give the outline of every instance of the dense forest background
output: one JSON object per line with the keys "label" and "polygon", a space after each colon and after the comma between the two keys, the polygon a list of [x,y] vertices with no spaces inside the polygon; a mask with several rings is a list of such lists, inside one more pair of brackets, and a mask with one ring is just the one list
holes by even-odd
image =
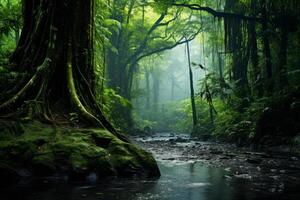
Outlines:
{"label": "dense forest background", "polygon": [[[94,16],[92,25],[93,51],[92,61],[95,74],[92,92],[105,117],[118,129],[131,134],[141,133],[162,132],[190,133],[194,136],[205,138],[216,138],[246,144],[253,143],[291,143],[300,131],[300,80],[300,29],[299,22],[300,2],[296,0],[203,0],[183,1],[159,0],[155,1],[141,0],[94,0],[92,7]],[[12,63],[17,55],[14,51],[19,41],[24,21],[22,17],[22,2],[17,0],[0,0],[0,82],[1,102],[7,99],[8,94],[7,85],[13,84],[17,80],[27,79],[31,69],[18,71]],[[75,111],[58,116],[53,115],[47,119],[58,124],[78,124],[80,117]],[[40,116],[38,112],[38,101],[27,100],[27,104],[32,110],[29,117]]]}

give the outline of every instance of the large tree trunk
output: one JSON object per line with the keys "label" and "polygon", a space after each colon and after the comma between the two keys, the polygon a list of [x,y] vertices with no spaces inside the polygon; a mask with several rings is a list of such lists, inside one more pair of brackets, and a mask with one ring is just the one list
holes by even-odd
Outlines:
{"label": "large tree trunk", "polygon": [[[236,93],[238,97],[243,98],[248,96],[249,87],[247,75],[248,71],[248,63],[250,51],[249,47],[249,43],[248,39],[245,34],[247,22],[245,22],[239,18],[224,18],[225,32],[225,47],[227,52],[232,52],[232,77],[235,82],[236,88]],[[233,0],[227,0],[225,5],[224,10],[229,12],[233,12],[241,7],[240,2]]]}
{"label": "large tree trunk", "polygon": [[92,53],[93,49],[92,42],[92,16],[93,0],[23,0],[23,9],[24,25],[18,45],[16,50],[11,58],[11,62],[17,71],[29,74],[28,78],[24,78],[8,93],[0,106],[0,114],[17,113],[22,116],[26,116],[43,118],[52,122],[60,120],[68,121],[67,117],[69,113],[77,113],[81,122],[83,124],[106,128],[123,140],[127,140],[118,133],[104,117],[94,97],[94,71],[92,63]]}
{"label": "large tree trunk", "polygon": [[[248,30],[249,34],[250,52],[250,57],[252,65],[253,74],[252,77],[253,93],[259,97],[260,97],[264,94],[263,93],[262,74],[259,65],[258,45],[257,40],[256,26],[256,22],[254,21],[250,21],[248,26],[249,32]],[[253,17],[257,16],[257,0],[251,0],[251,13]]]}

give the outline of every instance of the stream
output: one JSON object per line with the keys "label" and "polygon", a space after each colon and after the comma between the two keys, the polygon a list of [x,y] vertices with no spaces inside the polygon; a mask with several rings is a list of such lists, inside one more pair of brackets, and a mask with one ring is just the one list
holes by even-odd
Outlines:
{"label": "stream", "polygon": [[124,179],[110,180],[99,182],[93,182],[93,176],[91,175],[90,183],[68,183],[54,177],[50,177],[40,180],[23,181],[16,186],[0,189],[0,200],[75,200],[79,199],[96,200],[177,200],[218,200],[222,199],[226,200],[277,199],[300,199],[300,180],[299,157],[289,157],[286,159],[281,156],[274,157],[271,153],[257,152],[252,152],[247,149],[238,149],[231,145],[219,144],[212,142],[195,141],[184,135],[175,135],[168,133],[161,133],[151,137],[137,137],[133,139],[138,145],[153,153],[158,163],[161,173],[161,178],[157,180]]}

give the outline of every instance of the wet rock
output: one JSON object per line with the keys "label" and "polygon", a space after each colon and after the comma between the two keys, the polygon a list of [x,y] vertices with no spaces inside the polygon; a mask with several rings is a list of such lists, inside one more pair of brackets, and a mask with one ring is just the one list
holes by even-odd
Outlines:
{"label": "wet rock", "polygon": [[210,152],[212,154],[223,154],[223,151],[218,149],[211,149]]}
{"label": "wet rock", "polygon": [[18,173],[17,174],[17,170],[6,164],[2,163],[0,163],[0,186],[8,186],[8,185],[17,183],[20,179],[20,177]]}
{"label": "wet rock", "polygon": [[252,179],[252,176],[248,174],[235,174],[237,175],[233,175],[237,178],[248,179]]}
{"label": "wet rock", "polygon": [[261,171],[261,169],[258,165],[258,167],[256,167],[257,171]]}
{"label": "wet rock", "polygon": [[188,139],[180,137],[176,137],[178,138],[174,139],[174,142],[187,142],[188,140]]}
{"label": "wet rock", "polygon": [[231,170],[231,168],[229,167],[227,168],[226,168],[223,170],[230,172]]}
{"label": "wet rock", "polygon": [[218,159],[225,160],[230,159],[230,157],[223,156]]}
{"label": "wet rock", "polygon": [[46,179],[42,181],[44,185],[45,184],[48,184],[50,182]]}
{"label": "wet rock", "polygon": [[270,176],[272,179],[277,180],[280,178],[279,176],[275,175],[274,176]]}
{"label": "wet rock", "polygon": [[265,158],[271,158],[272,156],[264,152],[252,152],[246,151],[248,152],[244,152],[244,154],[249,155],[255,156],[259,156]]}
{"label": "wet rock", "polygon": [[296,161],[299,159],[296,157],[291,157],[291,160]]}
{"label": "wet rock", "polygon": [[228,175],[225,175],[224,177],[229,180],[233,178],[232,177]]}
{"label": "wet rock", "polygon": [[170,144],[174,145],[175,144],[176,144],[175,138],[174,140],[173,138],[168,140]]}
{"label": "wet rock", "polygon": [[237,154],[227,153],[223,155],[227,156],[226,157],[232,158],[237,156]]}
{"label": "wet rock", "polygon": [[162,160],[175,160],[175,158],[165,158]]}
{"label": "wet rock", "polygon": [[247,162],[251,164],[259,164],[263,161],[261,159],[255,158],[247,158],[246,161]]}

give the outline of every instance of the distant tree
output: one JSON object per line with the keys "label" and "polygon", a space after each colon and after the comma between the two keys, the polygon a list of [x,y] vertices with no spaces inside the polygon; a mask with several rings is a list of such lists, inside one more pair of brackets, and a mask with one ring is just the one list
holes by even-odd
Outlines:
{"label": "distant tree", "polygon": [[[193,40],[201,27],[198,22],[190,18],[191,13],[185,17],[181,14],[181,9],[175,9],[171,7],[160,6],[159,4],[152,4],[148,1],[138,1],[127,0],[123,1],[111,1],[111,7],[112,9],[110,18],[120,23],[118,29],[113,28],[112,33],[109,39],[112,45],[106,52],[107,59],[107,86],[115,90],[119,94],[130,101],[132,98],[131,91],[132,93],[133,76],[137,70],[138,62],[144,58],[152,55],[160,53],[166,50],[171,49],[185,42],[185,34],[189,41]],[[131,108],[124,108],[116,105],[116,109],[118,110],[117,115],[122,115],[126,120],[125,128],[130,129],[132,126]],[[151,14],[145,14],[145,10]]]}

